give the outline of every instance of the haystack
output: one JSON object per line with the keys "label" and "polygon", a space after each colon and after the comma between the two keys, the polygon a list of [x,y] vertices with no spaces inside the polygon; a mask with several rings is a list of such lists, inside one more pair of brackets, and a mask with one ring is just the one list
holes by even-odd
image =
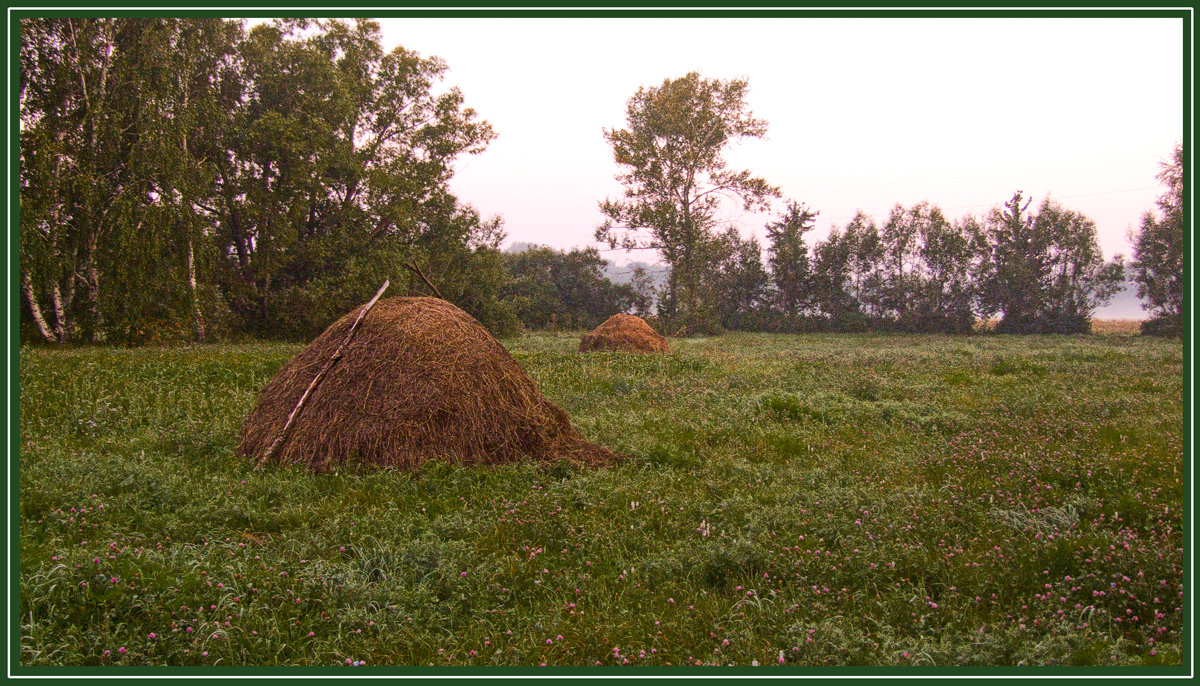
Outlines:
{"label": "haystack", "polygon": [[620,351],[644,353],[669,352],[667,339],[655,331],[640,317],[624,314],[615,314],[581,339],[579,352],[598,351]]}
{"label": "haystack", "polygon": [[283,367],[259,394],[258,403],[242,427],[239,454],[286,464],[302,464],[317,472],[342,464],[364,464],[412,469],[429,460],[444,460],[466,465],[507,463],[525,456],[544,462],[563,459],[578,463],[607,464],[615,458],[611,451],[583,440],[562,410],[546,399],[509,353],[492,335],[471,316],[442,299],[423,297],[400,297],[377,301],[360,322],[338,360],[312,390],[282,443],[274,446],[297,403],[345,339],[363,306],[341,318]]}

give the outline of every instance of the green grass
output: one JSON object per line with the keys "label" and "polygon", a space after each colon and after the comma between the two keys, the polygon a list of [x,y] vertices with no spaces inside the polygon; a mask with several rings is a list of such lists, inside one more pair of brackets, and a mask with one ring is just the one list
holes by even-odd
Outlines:
{"label": "green grass", "polygon": [[625,463],[605,471],[524,463],[495,469],[434,465],[417,474],[389,471],[310,475],[294,469],[254,469],[234,454],[240,423],[263,384],[300,346],[266,344],[157,349],[22,349],[20,378],[20,659],[22,664],[335,665],[350,660],[375,665],[777,664],[846,665],[1180,664],[1182,622],[1182,350],[1180,344],[1136,337],[741,335],[674,341],[672,355],[577,354],[577,335],[536,334],[505,342],[519,362],[587,437],[627,455]]}

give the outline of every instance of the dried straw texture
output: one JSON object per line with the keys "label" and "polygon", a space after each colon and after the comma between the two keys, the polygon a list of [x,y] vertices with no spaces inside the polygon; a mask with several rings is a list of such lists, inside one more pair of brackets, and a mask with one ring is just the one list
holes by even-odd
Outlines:
{"label": "dried straw texture", "polygon": [[[362,321],[352,341],[309,398],[272,461],[287,464],[302,464],[317,473],[342,464],[364,464],[412,469],[431,459],[466,464],[501,464],[527,456],[542,462],[563,459],[582,464],[610,464],[616,457],[607,449],[583,440],[564,412],[546,399],[505,348],[471,316],[444,300],[426,297],[381,299]],[[248,457],[260,457],[280,432],[302,393],[342,342],[361,307],[335,322],[301,353],[284,365],[259,395],[257,405],[243,425],[239,453]]]}
{"label": "dried straw texture", "polygon": [[609,318],[591,332],[582,337],[579,348],[579,352],[598,351],[619,351],[643,353],[669,352],[667,339],[655,331],[640,317],[624,314],[616,314]]}

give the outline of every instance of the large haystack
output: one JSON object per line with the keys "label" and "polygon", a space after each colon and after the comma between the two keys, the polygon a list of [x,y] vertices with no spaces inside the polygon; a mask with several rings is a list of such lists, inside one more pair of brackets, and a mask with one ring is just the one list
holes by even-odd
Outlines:
{"label": "large haystack", "polygon": [[598,351],[619,351],[645,353],[669,352],[667,339],[656,332],[640,317],[624,314],[615,314],[581,339],[579,352]]}
{"label": "large haystack", "polygon": [[[316,472],[342,464],[367,464],[411,469],[428,460],[444,460],[464,464],[499,464],[527,456],[542,462],[563,459],[580,463],[607,464],[615,457],[608,450],[583,440],[562,410],[547,400],[504,347],[471,316],[444,300],[424,297],[399,297],[379,301],[364,317],[342,355],[311,392],[283,442],[273,451],[272,462],[303,464]],[[285,364],[259,395],[258,403],[243,426],[239,451],[243,456],[260,458],[269,451],[306,389],[346,338],[361,307],[335,322],[302,352]]]}

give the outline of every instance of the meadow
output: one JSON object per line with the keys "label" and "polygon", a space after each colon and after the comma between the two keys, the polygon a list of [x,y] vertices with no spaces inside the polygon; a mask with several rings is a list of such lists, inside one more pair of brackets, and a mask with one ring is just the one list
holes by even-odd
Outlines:
{"label": "meadow", "polygon": [[626,456],[609,470],[523,463],[490,469],[431,464],[421,472],[344,471],[317,476],[292,468],[259,469],[234,454],[239,428],[259,389],[301,345],[266,343],[146,349],[20,350],[19,623],[21,665],[271,665],[374,666],[607,665],[1179,665],[1184,625],[1183,350],[1179,342],[1116,334],[1085,336],[727,335],[672,341],[672,354],[575,353],[579,334],[533,334],[503,341],[548,397],[565,409],[585,436]]}

